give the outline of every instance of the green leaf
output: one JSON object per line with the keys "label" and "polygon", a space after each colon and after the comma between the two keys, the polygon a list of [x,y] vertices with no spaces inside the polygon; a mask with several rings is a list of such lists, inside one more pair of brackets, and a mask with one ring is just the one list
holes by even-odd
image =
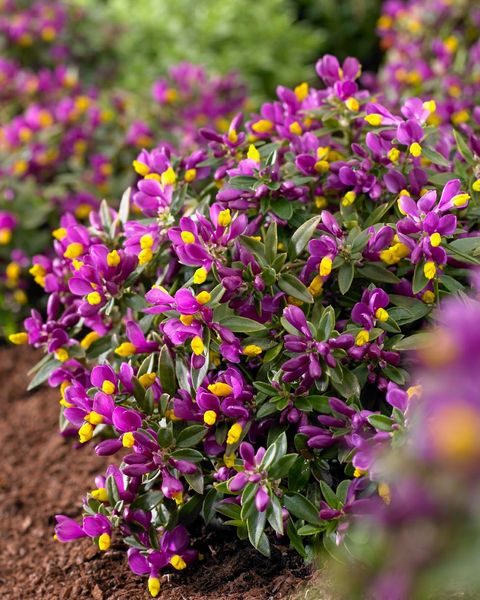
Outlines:
{"label": "green leaf", "polygon": [[330,487],[325,481],[320,481],[320,486],[322,494],[325,500],[330,507],[335,508],[339,508],[340,504],[339,500],[334,492]]}
{"label": "green leaf", "polygon": [[475,160],[472,152],[462,135],[458,131],[454,129],[453,132],[455,138],[457,149],[466,161],[468,163],[471,165],[473,164]]}
{"label": "green leaf", "polygon": [[297,517],[314,525],[320,524],[319,511],[306,497],[299,493],[289,493],[284,495],[283,500],[284,505],[290,513]]}
{"label": "green leaf", "polygon": [[413,294],[417,294],[423,290],[429,281],[425,276],[424,272],[424,268],[425,262],[421,261],[415,265],[414,275],[413,277],[412,288]]}
{"label": "green leaf", "polygon": [[118,213],[118,217],[121,223],[125,224],[129,218],[130,206],[130,202],[131,186],[124,191],[121,199]]}
{"label": "green leaf", "polygon": [[304,558],[307,556],[305,548],[303,543],[301,539],[298,534],[292,519],[289,517],[287,525],[287,534],[292,545],[295,550]]}
{"label": "green leaf", "polygon": [[205,427],[201,425],[191,425],[182,430],[176,437],[176,445],[179,447],[187,448],[195,445],[205,437],[206,431]]}
{"label": "green leaf", "polygon": [[193,490],[199,494],[203,496],[204,486],[204,480],[202,472],[199,470],[191,474],[186,473],[184,476],[185,479]]}
{"label": "green leaf", "polygon": [[400,282],[400,280],[395,274],[390,271],[384,266],[378,263],[369,263],[356,270],[360,275],[369,281],[395,284]]}
{"label": "green leaf", "polygon": [[272,221],[269,226],[265,238],[265,254],[267,261],[270,265],[274,262],[277,254],[278,240],[277,227],[277,223],[274,221]]}
{"label": "green leaf", "polygon": [[422,147],[422,156],[426,158],[436,165],[441,166],[448,168],[452,167],[451,166],[451,162],[445,158],[442,154],[432,149],[427,147]]}
{"label": "green leaf", "polygon": [[61,363],[53,358],[45,363],[37,372],[32,380],[27,387],[27,392],[42,384],[47,380],[50,375]]}
{"label": "green leaf", "polygon": [[403,339],[397,342],[392,346],[392,350],[399,351],[406,351],[420,349],[431,346],[432,342],[432,335],[429,333],[418,333],[411,336],[403,338]]}
{"label": "green leaf", "polygon": [[312,237],[317,227],[321,220],[321,216],[316,216],[309,219],[300,226],[293,234],[288,247],[288,255],[290,258],[294,258],[300,254],[306,246]]}
{"label": "green leaf", "polygon": [[207,525],[214,519],[216,511],[215,506],[216,502],[220,499],[220,495],[215,488],[211,488],[205,496],[201,512],[201,515]]}
{"label": "green leaf", "polygon": [[294,204],[292,201],[283,198],[278,200],[271,202],[270,208],[274,213],[282,219],[288,220],[292,217]]}
{"label": "green leaf", "polygon": [[171,396],[175,394],[176,386],[175,367],[169,350],[165,344],[160,350],[158,372],[159,377],[162,388],[163,391]]}
{"label": "green leaf", "polygon": [[307,303],[313,303],[314,299],[304,284],[297,278],[290,274],[286,273],[279,276],[278,286],[282,291],[291,296],[297,299]]}
{"label": "green leaf", "polygon": [[228,179],[228,186],[235,189],[242,190],[250,190],[254,187],[252,186],[257,182],[257,178],[249,176],[238,176]]}
{"label": "green leaf", "polygon": [[249,333],[262,332],[267,331],[267,328],[261,323],[249,318],[236,316],[231,316],[220,320],[220,324],[235,333]]}
{"label": "green leaf", "polygon": [[353,281],[354,273],[354,267],[353,263],[349,263],[345,262],[341,266],[338,272],[338,283],[339,289],[342,295],[346,294],[350,288]]}
{"label": "green leaf", "polygon": [[370,424],[375,428],[381,431],[387,432],[391,432],[394,421],[390,418],[384,415],[370,415],[367,419]]}
{"label": "green leaf", "polygon": [[280,479],[286,477],[298,457],[298,454],[286,454],[278,459],[274,462],[269,470],[269,476],[276,479]]}
{"label": "green leaf", "polygon": [[259,549],[259,546],[262,535],[264,532],[266,521],[266,511],[261,512],[257,510],[252,512],[247,520],[247,526],[248,536],[250,541],[255,548]]}
{"label": "green leaf", "polygon": [[283,535],[284,531],[282,511],[282,507],[280,501],[277,496],[271,495],[271,503],[267,511],[267,517],[268,521],[272,527],[279,535]]}

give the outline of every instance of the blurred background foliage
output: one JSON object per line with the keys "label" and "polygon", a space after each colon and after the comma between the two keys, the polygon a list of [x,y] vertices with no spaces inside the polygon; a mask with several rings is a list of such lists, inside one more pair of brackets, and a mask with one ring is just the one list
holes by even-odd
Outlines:
{"label": "blurred background foliage", "polygon": [[262,0],[258,2],[246,2],[242,0],[174,0],[138,0],[134,3],[129,0],[76,0],[82,5],[96,11],[99,19],[109,24],[119,34],[112,49],[116,57],[117,83],[134,91],[141,90],[175,63],[184,60],[203,65],[212,72],[224,73],[235,70],[245,79],[255,99],[270,97],[278,84],[291,86],[311,77],[311,66],[319,56],[327,52],[343,57],[350,55],[357,56],[368,68],[375,67],[379,62],[378,41],[375,35],[375,26],[380,10],[380,0]]}

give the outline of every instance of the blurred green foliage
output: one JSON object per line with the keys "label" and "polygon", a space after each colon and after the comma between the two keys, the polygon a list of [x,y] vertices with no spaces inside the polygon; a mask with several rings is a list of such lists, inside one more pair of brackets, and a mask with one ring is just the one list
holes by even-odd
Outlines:
{"label": "blurred green foliage", "polygon": [[[163,76],[168,67],[183,60],[202,65],[212,72],[225,73],[232,70],[238,71],[247,82],[254,96],[263,97],[271,95],[278,84],[293,86],[308,77],[310,64],[316,59],[326,40],[326,33],[319,27],[314,27],[303,21],[299,21],[295,4],[289,0],[262,0],[258,2],[247,2],[243,0],[173,0],[138,0],[133,3],[129,0],[106,0],[103,4],[104,16],[123,31],[116,40],[117,67],[120,84],[137,91],[143,89],[157,77]],[[81,4],[99,8],[99,0],[78,0]]]}
{"label": "blurred green foliage", "polygon": [[379,50],[379,42],[376,33],[376,24],[381,12],[382,0],[293,0],[297,10],[297,18],[304,20],[313,28],[321,28],[327,32],[320,53],[330,53],[342,60],[348,56],[357,57],[365,70],[377,70],[383,56]]}

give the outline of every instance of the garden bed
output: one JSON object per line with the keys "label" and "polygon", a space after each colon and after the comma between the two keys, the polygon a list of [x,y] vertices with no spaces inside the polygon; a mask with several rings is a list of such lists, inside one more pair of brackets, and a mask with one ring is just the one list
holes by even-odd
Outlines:
{"label": "garden bed", "polygon": [[[29,598],[59,600],[68,598],[102,600],[127,598],[131,600],[149,597],[144,580],[131,573],[125,560],[125,554],[116,544],[103,556],[91,541],[83,540],[75,544],[61,544],[53,540],[54,514],[63,513],[76,518],[80,510],[72,511],[72,507],[78,506],[80,491],[87,492],[92,486],[94,476],[105,468],[108,459],[97,457],[87,449],[74,450],[57,432],[58,418],[58,404],[55,392],[44,388],[31,393],[25,392],[28,368],[34,364],[38,355],[23,348],[0,349],[0,378],[3,388],[0,398],[0,436],[4,458],[0,479],[0,529],[2,533],[0,584],[0,598]],[[289,598],[310,575],[300,558],[281,546],[274,548],[271,559],[266,559],[246,544],[240,546],[231,532],[222,540],[218,534],[203,539],[199,547],[205,558],[184,572],[164,576],[160,598],[198,600],[205,599],[258,600]]]}

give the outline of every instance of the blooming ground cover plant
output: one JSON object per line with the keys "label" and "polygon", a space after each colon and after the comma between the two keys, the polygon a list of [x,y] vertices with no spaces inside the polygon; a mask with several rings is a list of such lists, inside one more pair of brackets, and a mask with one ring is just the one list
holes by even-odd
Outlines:
{"label": "blooming ground cover plant", "polygon": [[351,57],[341,64],[329,54],[318,61],[316,71],[324,85],[318,89],[301,82],[295,89],[278,88],[276,101],[263,104],[258,114],[237,114],[223,132],[212,126],[200,128],[196,150],[175,150],[169,143],[140,152],[133,164],[138,180],[124,194],[117,211],[104,202],[83,224],[68,211],[54,231],[54,255],[35,255],[32,266],[49,296],[46,316],[33,309],[23,331],[11,336],[11,341],[45,349],[45,358],[36,366],[32,387],[46,380],[60,391],[62,432],[101,455],[118,455],[118,463],[110,467],[84,499],[82,522],[58,515],[56,535],[61,542],[89,536],[101,550],[108,550],[113,536],[126,541],[130,567],[136,574],[147,575],[150,594],[158,595],[162,568],[183,569],[198,556],[187,531],[194,522],[222,521],[267,556],[277,537],[286,537],[302,556],[311,557],[321,541],[329,551],[347,535],[350,517],[381,504],[386,492],[369,473],[378,450],[389,446],[392,431],[404,427],[408,398],[416,394],[406,367],[405,352],[425,345],[425,334],[417,332],[443,297],[462,293],[469,285],[469,269],[478,264],[478,191],[475,119],[460,132],[438,130],[427,122],[436,109],[435,101],[409,98],[395,111],[359,87],[360,63]]}
{"label": "blooming ground cover plant", "polygon": [[[77,40],[76,53],[60,52],[63,47],[57,39],[66,35],[79,16],[62,3],[40,1],[24,9],[9,3],[0,23],[0,35],[8,52],[0,61],[0,113],[2,120],[0,131],[0,284],[2,335],[11,332],[19,318],[31,292],[31,277],[27,272],[31,265],[31,257],[49,246],[50,232],[64,212],[71,212],[83,223],[92,208],[98,208],[103,197],[112,203],[134,179],[130,163],[140,148],[149,148],[160,134],[175,146],[192,149],[197,143],[195,136],[197,124],[228,124],[229,117],[243,106],[246,94],[245,87],[236,75],[209,77],[203,68],[184,63],[172,68],[167,76],[155,82],[148,100],[119,90],[104,90],[102,86],[89,86],[85,82],[81,37]],[[31,63],[30,54],[45,56],[36,71],[22,66]],[[32,273],[37,283],[42,283],[42,273],[34,266]],[[21,49],[29,54],[24,58]]]}
{"label": "blooming ground cover plant", "polygon": [[[430,339],[416,357],[417,368],[412,373],[413,388],[407,392],[390,383],[386,398],[406,415],[406,427],[394,430],[391,446],[380,451],[372,466],[371,477],[377,482],[385,500],[367,514],[357,516],[349,533],[348,577],[341,578],[349,588],[346,597],[353,598],[375,597],[397,600],[463,593],[472,598],[478,596],[478,488],[479,428],[478,381],[477,377],[479,358],[478,348],[479,322],[478,273],[474,274],[475,297],[449,298],[435,315],[435,327],[426,334]],[[351,556],[358,556],[356,565]]]}

